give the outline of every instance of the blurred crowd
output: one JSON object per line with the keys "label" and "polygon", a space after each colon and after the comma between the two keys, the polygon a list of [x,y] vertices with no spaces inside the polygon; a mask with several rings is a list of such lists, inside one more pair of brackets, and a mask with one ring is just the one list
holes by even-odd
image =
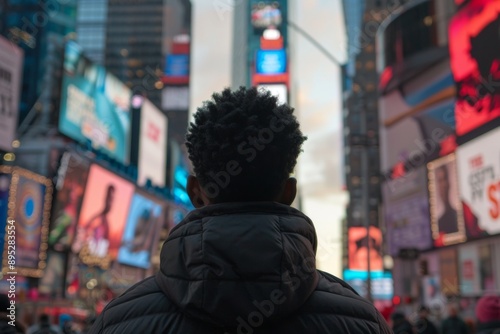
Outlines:
{"label": "blurred crowd", "polygon": [[431,312],[427,306],[423,305],[419,308],[416,317],[411,317],[402,312],[396,311],[391,315],[390,320],[394,334],[500,334],[500,296],[495,296],[491,295],[482,297],[478,302],[476,306],[474,320],[462,318],[459,312],[459,308],[454,304],[448,305],[448,316],[441,321],[438,321],[431,316]]}

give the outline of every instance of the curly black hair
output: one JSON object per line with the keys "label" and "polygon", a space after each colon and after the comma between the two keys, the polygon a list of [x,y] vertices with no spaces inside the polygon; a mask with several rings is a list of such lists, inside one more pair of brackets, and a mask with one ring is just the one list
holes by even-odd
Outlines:
{"label": "curly black hair", "polygon": [[293,171],[302,145],[306,138],[299,129],[299,124],[293,113],[294,109],[285,104],[279,104],[277,98],[267,91],[241,87],[233,92],[228,87],[220,93],[213,93],[211,101],[205,101],[195,114],[186,136],[186,145],[195,174],[204,190],[214,203],[241,201],[273,201],[279,195],[285,182]]}

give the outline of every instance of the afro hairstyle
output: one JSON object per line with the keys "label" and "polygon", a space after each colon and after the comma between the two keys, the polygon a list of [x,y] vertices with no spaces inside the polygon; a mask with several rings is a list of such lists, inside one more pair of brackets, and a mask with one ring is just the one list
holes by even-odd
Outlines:
{"label": "afro hairstyle", "polygon": [[233,91],[227,88],[220,93],[213,93],[211,101],[205,101],[195,114],[186,136],[186,147],[196,176],[206,195],[210,198],[212,203],[244,201],[274,201],[280,194],[286,181],[293,172],[302,145],[306,138],[299,129],[299,124],[293,113],[294,109],[285,104],[279,104],[277,98],[267,91],[242,87]]}

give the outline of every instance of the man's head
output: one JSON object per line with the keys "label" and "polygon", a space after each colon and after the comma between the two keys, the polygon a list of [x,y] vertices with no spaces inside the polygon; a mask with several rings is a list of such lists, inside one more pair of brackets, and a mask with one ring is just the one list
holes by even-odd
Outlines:
{"label": "man's head", "polygon": [[116,188],[112,185],[109,185],[106,192],[105,202],[104,213],[108,213],[111,209],[114,197],[115,189]]}
{"label": "man's head", "polygon": [[448,315],[451,317],[457,317],[458,315],[458,309],[456,305],[455,304],[451,304],[449,305],[448,306]]}
{"label": "man's head", "polygon": [[445,203],[449,203],[449,194],[450,186],[447,166],[443,165],[436,169],[436,181],[440,198]]}
{"label": "man's head", "polygon": [[299,128],[299,124],[293,113],[293,109],[286,105],[279,105],[276,98],[268,92],[259,91],[255,88],[240,88],[234,91],[226,89],[220,93],[216,93],[198,109],[188,130],[186,146],[194,169],[195,176],[191,176],[188,181],[188,192],[195,207],[199,207],[213,203],[244,201],[275,201],[290,205],[293,201],[296,193],[296,180],[289,177],[293,170],[305,138]]}
{"label": "man's head", "polygon": [[423,319],[428,317],[429,313],[429,309],[426,306],[422,305],[419,309],[418,316],[419,314],[419,317]]}

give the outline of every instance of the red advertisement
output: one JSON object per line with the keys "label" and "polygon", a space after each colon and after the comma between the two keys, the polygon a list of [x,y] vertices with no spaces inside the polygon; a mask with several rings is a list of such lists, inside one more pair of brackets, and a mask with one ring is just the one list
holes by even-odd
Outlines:
{"label": "red advertisement", "polygon": [[455,107],[456,129],[458,135],[463,135],[488,122],[500,116],[500,49],[492,46],[500,43],[500,36],[498,32],[500,28],[500,2],[493,0],[471,0],[457,13],[451,21],[449,28],[449,42],[451,65],[453,76],[457,86],[457,101]]}
{"label": "red advertisement", "polygon": [[382,234],[379,228],[371,226],[369,230],[369,237],[367,237],[368,228],[362,227],[350,227],[348,233],[349,247],[348,245],[349,257],[349,269],[367,271],[368,267],[368,255],[370,258],[370,271],[379,271],[383,270],[383,264],[381,251],[382,245]]}
{"label": "red advertisement", "polygon": [[76,253],[80,253],[80,258],[85,264],[92,265],[98,265],[106,269],[112,260],[116,259],[118,251],[120,247],[123,233],[132,196],[134,192],[134,185],[103,168],[97,165],[92,165],[89,173],[82,206],[80,214],[76,239],[72,246],[72,250]]}

